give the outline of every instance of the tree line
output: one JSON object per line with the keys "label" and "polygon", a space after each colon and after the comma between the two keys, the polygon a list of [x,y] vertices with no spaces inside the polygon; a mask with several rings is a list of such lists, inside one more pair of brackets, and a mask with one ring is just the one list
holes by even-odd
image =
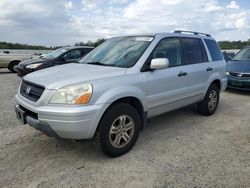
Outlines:
{"label": "tree line", "polygon": [[75,46],[91,46],[96,47],[105,41],[107,39],[97,39],[95,42],[89,41],[85,43],[83,42],[75,43]]}
{"label": "tree line", "polygon": [[52,47],[48,47],[39,45],[30,45],[26,44],[14,43],[4,42],[0,42],[0,49],[20,49],[35,50],[49,50],[53,49]]}
{"label": "tree line", "polygon": [[[0,49],[19,49],[38,50],[51,50],[59,48],[60,47],[49,47],[37,45],[32,45],[16,43],[0,42]],[[246,46],[249,45],[250,47],[250,39],[246,40],[248,41],[219,41],[220,48],[224,50],[231,49],[241,49]],[[99,39],[95,41],[81,42],[75,43],[75,46],[91,46],[95,47],[99,45],[105,41],[107,39]]]}
{"label": "tree line", "polygon": [[246,46],[250,46],[250,39],[246,40],[248,41],[220,41],[218,42],[220,46],[220,48],[224,50],[233,49],[241,49],[245,47]]}

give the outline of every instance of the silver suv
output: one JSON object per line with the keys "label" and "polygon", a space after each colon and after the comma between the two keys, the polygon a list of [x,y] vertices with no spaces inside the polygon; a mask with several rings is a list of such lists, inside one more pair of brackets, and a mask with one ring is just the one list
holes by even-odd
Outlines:
{"label": "silver suv", "polygon": [[111,157],[117,157],[129,151],[135,143],[148,118],[191,104],[197,103],[199,114],[210,115],[214,113],[219,102],[219,92],[225,89],[227,82],[225,75],[225,62],[218,45],[210,35],[196,32],[176,31],[172,33],[163,33],[148,35],[138,35],[119,37],[109,39],[80,60],[80,64],[69,64],[38,71],[25,76],[22,81],[16,100],[17,104],[15,108],[18,119],[50,136],[71,139],[88,139],[95,137],[100,147],[105,154]]}

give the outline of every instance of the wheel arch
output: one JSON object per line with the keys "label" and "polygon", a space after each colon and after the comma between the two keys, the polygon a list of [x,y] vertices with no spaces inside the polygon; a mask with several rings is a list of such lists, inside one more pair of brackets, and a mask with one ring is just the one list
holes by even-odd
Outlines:
{"label": "wheel arch", "polygon": [[9,63],[9,64],[17,62],[20,63],[21,61],[17,59],[13,59],[15,60],[11,60]]}
{"label": "wheel arch", "polygon": [[16,71],[13,70],[13,64],[17,63],[18,64],[22,61],[19,60],[11,60],[9,63],[7,68],[12,72],[14,71],[15,73]]}
{"label": "wheel arch", "polygon": [[221,88],[222,84],[220,80],[218,79],[213,80],[210,84],[210,85],[213,84],[217,85],[217,86],[220,92],[221,90]]}
{"label": "wheel arch", "polygon": [[126,96],[118,98],[117,99],[110,103],[106,105],[105,110],[102,111],[101,114],[100,118],[98,118],[98,123],[96,127],[94,127],[90,134],[92,136],[96,135],[97,132],[99,128],[100,121],[101,121],[104,114],[115,105],[120,103],[124,103],[129,104],[135,108],[139,114],[141,121],[140,129],[141,129],[142,131],[146,124],[147,114],[145,111],[143,104],[140,99],[134,96]]}
{"label": "wheel arch", "polygon": [[19,60],[11,60],[8,64],[8,69],[13,63],[17,63],[15,62],[19,63],[22,61]]}

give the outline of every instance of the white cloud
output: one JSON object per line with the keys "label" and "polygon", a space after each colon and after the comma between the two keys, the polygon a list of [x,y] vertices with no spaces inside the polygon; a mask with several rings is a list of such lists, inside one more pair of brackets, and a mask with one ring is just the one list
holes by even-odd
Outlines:
{"label": "white cloud", "polygon": [[87,11],[92,11],[96,9],[97,9],[97,7],[98,1],[88,0],[83,0],[82,2],[82,6],[83,6],[82,10]]}
{"label": "white cloud", "polygon": [[65,8],[68,9],[72,9],[73,5],[72,6],[72,1],[69,1],[65,3]]}
{"label": "white cloud", "polygon": [[237,1],[231,1],[230,4],[227,5],[226,8],[237,9],[241,8],[240,7],[236,2]]}
{"label": "white cloud", "polygon": [[250,36],[250,10],[241,8],[237,3],[230,2],[230,8],[218,0],[158,0],[157,2],[150,0],[120,0],[103,1],[95,0],[81,0],[77,1],[67,0],[55,0],[51,1],[39,0],[0,0],[0,41],[24,42],[25,43],[53,45],[71,44],[81,41],[95,40],[98,38],[137,33],[166,32],[178,29],[192,30],[210,33],[218,40],[247,40]]}
{"label": "white cloud", "polygon": [[244,28],[243,29],[247,26],[247,20],[244,16],[243,18],[240,18],[236,20],[236,27],[240,29]]}
{"label": "white cloud", "polygon": [[[158,1],[158,3],[148,0],[137,0],[124,9],[124,16],[129,22],[129,23],[133,24],[137,31],[143,30],[143,32],[160,32],[169,31],[182,28],[210,33],[219,40],[223,40],[225,36],[226,37],[231,40],[243,39],[243,37],[250,38],[250,31],[247,22],[250,18],[250,10],[239,9],[237,12],[233,9],[226,9],[216,0],[212,0],[208,1],[202,0],[185,1],[179,0],[174,3],[169,1]],[[243,31],[248,34],[244,36],[242,35]]]}

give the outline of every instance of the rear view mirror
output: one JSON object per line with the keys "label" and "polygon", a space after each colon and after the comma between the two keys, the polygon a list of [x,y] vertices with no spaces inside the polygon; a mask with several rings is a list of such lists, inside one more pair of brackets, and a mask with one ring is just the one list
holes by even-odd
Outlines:
{"label": "rear view mirror", "polygon": [[154,58],[156,59],[152,59],[150,65],[150,69],[153,70],[168,68],[169,66],[169,62],[168,58]]}

